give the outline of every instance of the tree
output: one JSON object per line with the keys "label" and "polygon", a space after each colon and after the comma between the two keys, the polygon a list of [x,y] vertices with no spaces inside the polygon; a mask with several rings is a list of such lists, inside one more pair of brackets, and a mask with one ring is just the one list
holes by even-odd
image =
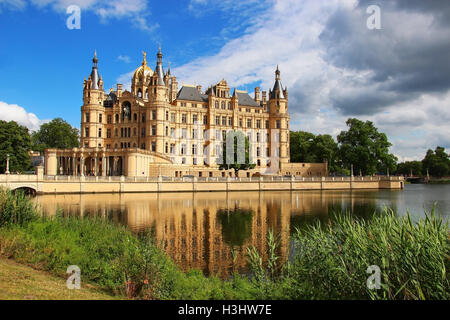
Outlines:
{"label": "tree", "polygon": [[67,122],[60,118],[57,118],[46,124],[41,125],[40,129],[32,134],[33,150],[42,152],[48,148],[69,149],[79,147],[79,133],[78,129],[74,128]]}
{"label": "tree", "polygon": [[397,165],[397,169],[396,174],[407,175],[420,176],[423,174],[422,169],[422,162],[420,161],[408,161],[400,163]]}
{"label": "tree", "polygon": [[388,168],[391,172],[395,172],[397,159],[393,154],[389,153],[389,149],[392,145],[388,140],[386,134],[378,132],[378,130],[371,121],[364,122],[355,118],[349,118],[346,123],[349,128],[348,131],[343,131],[337,136],[340,147],[339,154],[344,165],[348,170],[353,164],[354,173],[357,174],[360,172],[366,175],[371,175],[377,173],[386,173]]}
{"label": "tree", "polygon": [[422,165],[424,173],[428,169],[429,174],[436,177],[440,177],[447,176],[450,172],[450,161],[449,154],[445,153],[445,148],[438,146],[434,152],[430,149],[427,152],[425,157],[422,161]]}
{"label": "tree", "polygon": [[32,168],[29,152],[31,149],[31,138],[28,130],[25,126],[20,126],[17,122],[13,121],[8,122],[0,120],[0,173],[5,173],[6,169],[6,162],[7,154],[9,154],[9,168],[10,172],[18,172],[22,173]]}
{"label": "tree", "polygon": [[317,163],[325,162],[324,160],[328,161],[329,172],[339,172],[340,168],[338,154],[338,145],[334,139],[329,135],[315,135],[312,133],[302,131],[290,132],[290,154],[291,162],[296,163],[294,162]]}
{"label": "tree", "polygon": [[[238,176],[238,172],[241,170],[247,170],[255,168],[256,165],[252,163],[250,155],[250,145],[248,137],[246,137],[242,131],[231,131],[227,133],[226,141],[223,144],[222,159],[222,163],[219,167],[220,170],[227,170],[232,169],[235,171],[235,175]],[[227,143],[232,143],[233,145],[228,148],[228,151],[233,151],[227,156]]]}

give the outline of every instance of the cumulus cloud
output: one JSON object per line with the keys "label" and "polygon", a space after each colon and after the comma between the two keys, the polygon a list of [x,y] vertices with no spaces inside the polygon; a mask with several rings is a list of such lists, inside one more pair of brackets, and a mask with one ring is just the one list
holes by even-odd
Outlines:
{"label": "cumulus cloud", "polygon": [[9,121],[15,121],[21,125],[25,126],[32,131],[36,131],[40,129],[40,125],[48,121],[49,120],[40,120],[35,114],[27,112],[24,108],[18,105],[14,104],[9,104],[5,102],[0,101],[0,120]]}
{"label": "cumulus cloud", "polygon": [[[275,67],[279,63],[283,84],[289,88],[289,105],[292,129],[337,135],[340,131],[346,129],[345,120],[350,117],[374,121],[381,131],[386,132],[394,145],[392,151],[401,159],[422,159],[426,149],[440,145],[450,149],[449,114],[450,92],[450,2],[434,0],[425,1],[399,0],[380,2],[382,30],[369,30],[366,26],[368,15],[365,9],[374,2],[369,0],[319,1],[272,0],[264,2],[268,9],[253,17],[242,36],[230,40],[214,55],[199,58],[175,69],[174,72],[183,83],[199,83],[205,87],[225,78],[231,86],[242,87],[250,83],[260,82],[264,91],[272,87]],[[198,8],[213,9],[216,2],[205,0],[191,0],[191,10]],[[232,7],[236,2],[223,1],[215,7],[222,11],[224,6]]]}
{"label": "cumulus cloud", "polygon": [[119,55],[117,58],[118,61],[122,61],[128,64],[129,62],[130,64],[131,60],[129,56],[125,55]]}

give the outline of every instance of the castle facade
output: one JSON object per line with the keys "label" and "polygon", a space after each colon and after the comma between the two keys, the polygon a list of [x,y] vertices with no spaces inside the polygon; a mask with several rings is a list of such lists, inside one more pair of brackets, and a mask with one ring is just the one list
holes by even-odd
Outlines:
{"label": "castle facade", "polygon": [[241,131],[248,138],[251,160],[256,165],[254,169],[239,172],[239,176],[272,175],[323,176],[327,174],[327,164],[291,164],[289,154],[289,132],[288,91],[282,86],[280,72],[277,66],[273,88],[268,92],[255,88],[253,98],[245,91],[231,90],[226,81],[222,80],[203,91],[201,86],[184,85],[179,88],[176,77],[171,74],[170,65],[166,72],[163,67],[163,55],[159,48],[155,69],[150,69],[144,51],[142,64],[134,71],[131,83],[131,91],[125,90],[119,83],[114,91],[112,87],[108,93],[104,91],[103,80],[99,72],[97,53],[93,59],[92,71],[83,84],[83,104],[81,108],[81,147],[70,150],[45,150],[46,175],[77,175],[151,177],[157,176],[180,177],[187,175],[202,177],[234,176],[234,170],[220,170],[219,167],[223,160],[223,147],[228,135]]}

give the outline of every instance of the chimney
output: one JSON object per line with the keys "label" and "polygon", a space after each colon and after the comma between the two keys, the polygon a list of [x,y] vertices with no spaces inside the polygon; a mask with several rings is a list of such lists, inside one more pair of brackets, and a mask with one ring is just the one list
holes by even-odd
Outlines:
{"label": "chimney", "polygon": [[262,91],[262,100],[264,105],[266,102],[266,93],[267,95],[266,91]]}
{"label": "chimney", "polygon": [[200,94],[202,93],[202,86],[201,85],[197,85],[197,87],[196,87]]}
{"label": "chimney", "polygon": [[122,96],[122,91],[123,85],[121,84],[117,84],[117,96],[120,97]]}
{"label": "chimney", "polygon": [[256,87],[255,90],[255,98],[254,96],[255,101],[259,104],[260,100],[260,87]]}

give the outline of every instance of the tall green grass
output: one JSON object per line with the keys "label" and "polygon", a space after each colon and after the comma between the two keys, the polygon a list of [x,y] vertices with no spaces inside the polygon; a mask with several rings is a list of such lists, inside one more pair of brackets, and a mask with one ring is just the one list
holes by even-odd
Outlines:
{"label": "tall green grass", "polygon": [[[134,235],[128,228],[101,219],[65,217],[58,213],[54,218],[44,217],[27,197],[2,190],[0,194],[0,255],[17,260],[65,277],[68,265],[80,266],[83,281],[95,283],[110,291],[133,298],[152,299],[450,299],[450,289],[448,275],[450,248],[448,225],[431,213],[415,224],[409,217],[397,218],[391,210],[367,220],[360,220],[348,214],[335,214],[326,225],[316,224],[306,229],[298,230],[293,235],[294,246],[293,259],[285,264],[278,257],[279,238],[270,231],[268,235],[267,260],[262,260],[262,253],[251,247],[247,253],[247,258],[253,270],[251,277],[235,274],[230,280],[222,280],[215,277],[206,277],[199,271],[182,272],[175,264],[158,246],[149,234]],[[382,271],[381,290],[371,290],[366,287],[368,275],[366,271],[369,265],[378,265]]]}

